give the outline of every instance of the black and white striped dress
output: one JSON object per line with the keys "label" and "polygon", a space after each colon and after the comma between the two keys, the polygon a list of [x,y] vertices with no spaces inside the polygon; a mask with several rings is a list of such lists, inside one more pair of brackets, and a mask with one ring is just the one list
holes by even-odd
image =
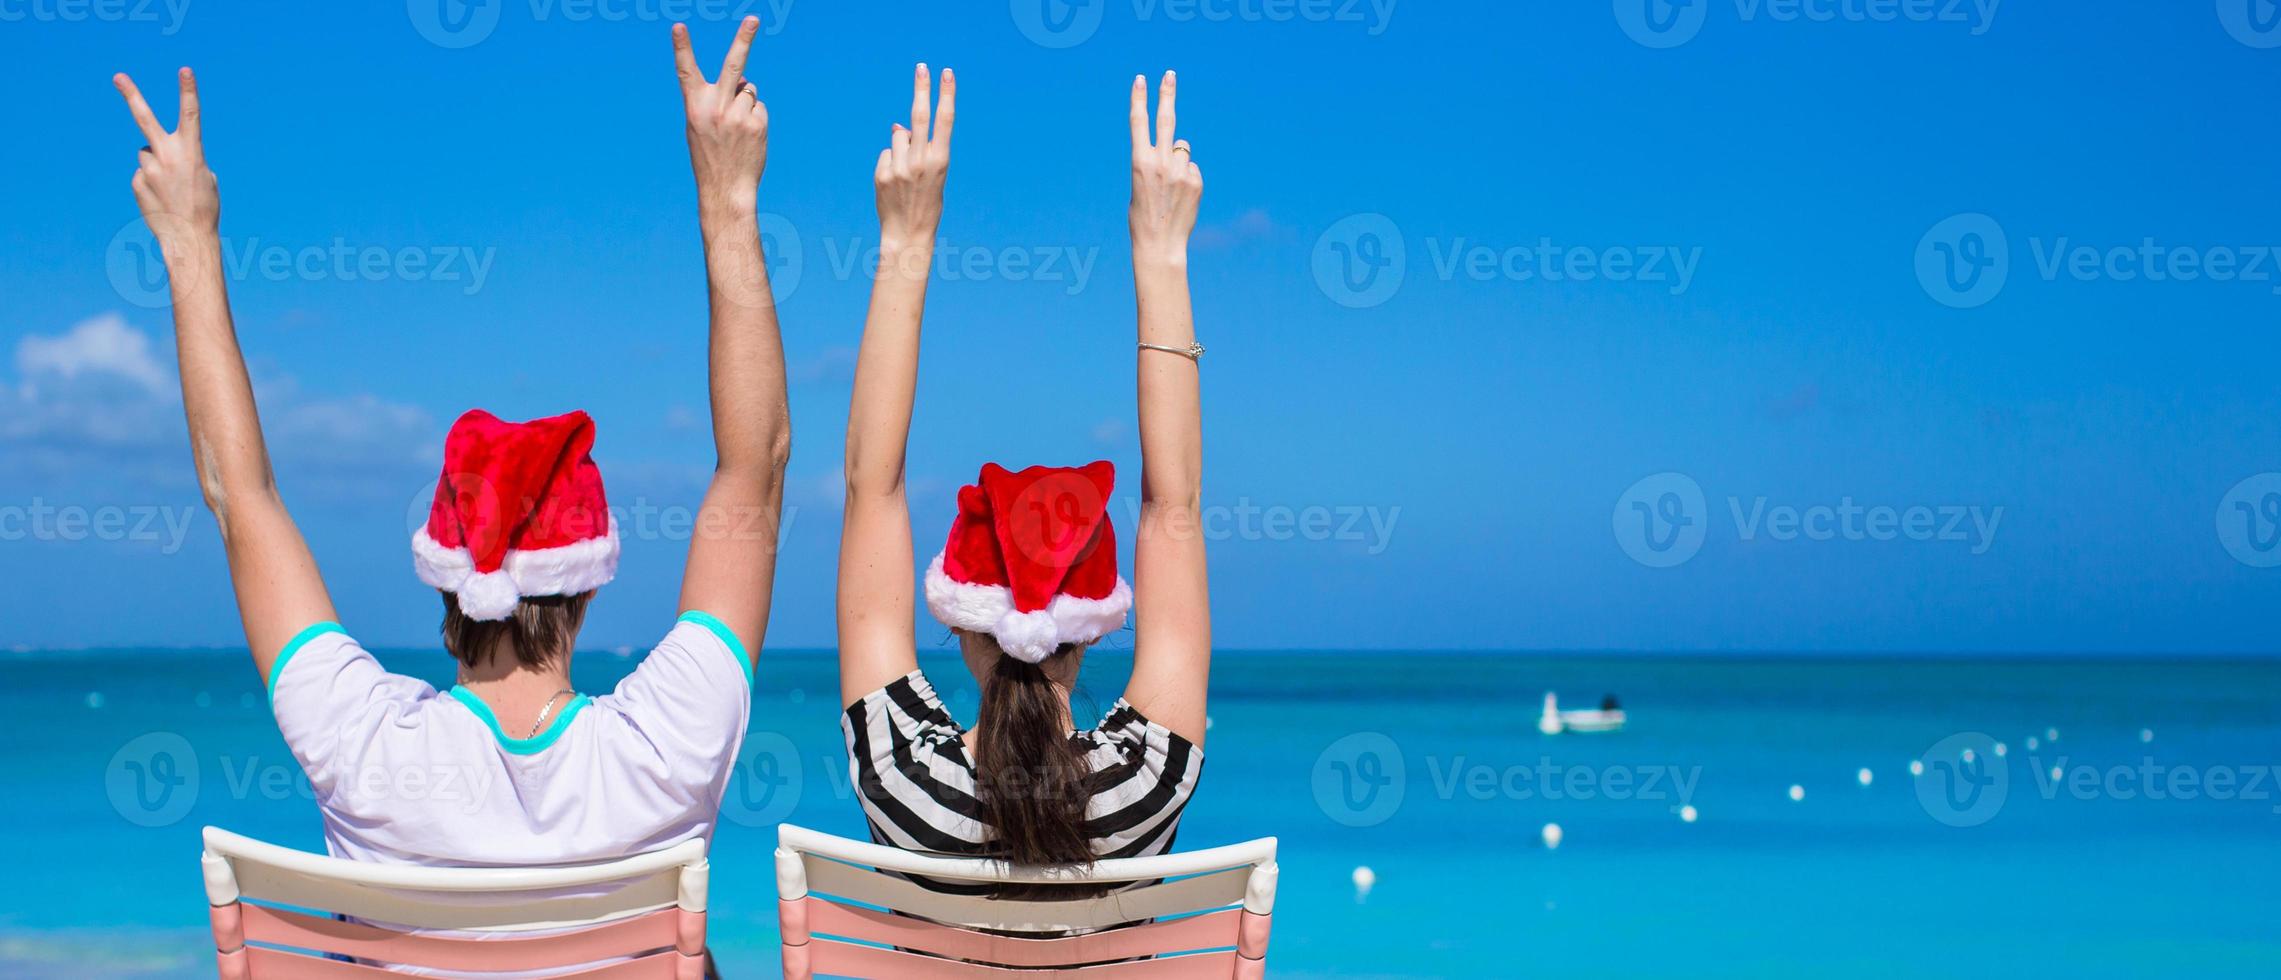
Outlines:
{"label": "black and white striped dress", "polygon": [[[954,721],[921,671],[914,670],[848,707],[842,720],[850,758],[850,772],[875,842],[909,850],[957,856],[990,856],[992,832],[983,822],[983,809],[975,795],[976,771],[962,740],[964,730]],[[1182,811],[1194,792],[1203,751],[1182,737],[1148,720],[1120,698],[1093,730],[1070,734],[1083,748],[1089,769],[1085,830],[1099,858],[1154,856],[1171,850]],[[985,894],[988,888],[935,881],[919,881],[934,890],[966,894]]]}

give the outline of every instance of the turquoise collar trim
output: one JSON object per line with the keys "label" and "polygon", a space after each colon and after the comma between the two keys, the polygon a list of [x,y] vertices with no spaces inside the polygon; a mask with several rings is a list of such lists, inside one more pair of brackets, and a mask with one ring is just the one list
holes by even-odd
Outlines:
{"label": "turquoise collar trim", "polygon": [[503,731],[491,709],[477,696],[463,687],[455,685],[448,694],[473,712],[489,728],[500,746],[510,753],[521,755],[535,754],[548,748],[566,731],[573,718],[591,699],[582,694],[577,695],[563,707],[546,730],[530,738],[512,738]]}
{"label": "turquoise collar trim", "polygon": [[266,689],[272,697],[279,678],[287,664],[307,643],[323,635],[339,633],[345,635],[345,629],[337,622],[325,621],[310,625],[290,639],[273,662],[266,681]]}
{"label": "turquoise collar trim", "polygon": [[733,654],[748,684],[748,691],[754,687],[755,679],[752,661],[746,649],[733,632],[718,618],[704,611],[692,610],[683,613],[676,621],[699,625],[714,634]]}

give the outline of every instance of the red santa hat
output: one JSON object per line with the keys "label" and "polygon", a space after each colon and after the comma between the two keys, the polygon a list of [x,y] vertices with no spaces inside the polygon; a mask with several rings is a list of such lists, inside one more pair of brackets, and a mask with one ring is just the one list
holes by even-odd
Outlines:
{"label": "red santa hat", "polygon": [[1087,644],[1123,626],[1133,598],[1130,587],[1117,572],[1116,537],[1106,509],[1114,482],[1113,464],[1101,460],[1079,468],[1033,466],[1015,473],[993,463],[983,466],[977,485],[962,486],[945,550],[931,561],[924,584],[930,612],[950,627],[991,634],[1006,653],[1028,663],[1039,663],[1063,644]]}
{"label": "red santa hat", "polygon": [[589,454],[594,438],[594,422],[582,411],[520,423],[505,422],[482,410],[471,410],[457,419],[446,438],[444,465],[426,525],[411,537],[416,573],[425,584],[456,595],[462,613],[475,620],[500,620],[510,615],[523,597],[574,595],[594,589],[612,580],[621,547],[614,518],[609,514],[600,473]]}

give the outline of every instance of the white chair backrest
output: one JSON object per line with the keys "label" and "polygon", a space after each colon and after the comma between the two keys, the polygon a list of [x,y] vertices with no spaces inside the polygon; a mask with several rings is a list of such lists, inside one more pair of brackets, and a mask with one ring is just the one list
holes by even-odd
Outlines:
{"label": "white chair backrest", "polygon": [[[776,861],[787,975],[842,972],[837,967],[961,973],[983,977],[1003,968],[1069,966],[1132,957],[1189,954],[1128,972],[1155,976],[1169,962],[1179,962],[1192,975],[1252,976],[1263,959],[1276,886],[1275,839],[1265,838],[1228,846],[1152,857],[1102,860],[1088,867],[1022,868],[995,860],[927,855],[838,837],[787,824],[780,827]],[[1063,899],[1006,899],[950,894],[925,888],[900,875],[963,883],[1132,885],[1112,891]],[[961,961],[920,960],[901,950],[916,950]],[[834,935],[869,945],[811,937]],[[1197,953],[1220,946],[1225,952]]]}
{"label": "white chair backrest", "polygon": [[[709,871],[702,839],[612,861],[559,867],[444,868],[357,862],[294,850],[210,827],[204,829],[203,871],[224,976],[251,976],[266,963],[274,970],[319,970],[308,957],[267,947],[281,946],[420,965],[413,957],[428,956],[445,968],[528,969],[587,962],[566,956],[617,957],[674,946],[654,958],[666,977],[686,970],[670,960],[696,957],[701,968]],[[508,934],[468,940],[422,934],[421,930]],[[356,924],[340,924],[293,908],[348,915]]]}

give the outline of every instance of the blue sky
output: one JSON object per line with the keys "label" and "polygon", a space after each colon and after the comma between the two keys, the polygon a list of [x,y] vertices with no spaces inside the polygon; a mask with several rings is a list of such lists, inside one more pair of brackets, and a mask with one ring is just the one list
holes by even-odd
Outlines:
{"label": "blue sky", "polygon": [[1150,0],[981,4],[495,0],[476,5],[71,4],[0,2],[0,77],[14,149],[0,163],[0,645],[240,644],[213,523],[197,504],[173,380],[170,320],[147,280],[128,181],[139,141],[107,78],[129,70],[172,118],[171,68],[199,69],[238,315],[282,481],[350,628],[376,644],[432,643],[437,601],[412,578],[405,540],[450,418],[474,405],[511,417],[589,409],[614,503],[640,522],[587,633],[595,646],[646,645],[670,619],[684,545],[673,518],[694,505],[711,459],[703,419],[705,307],[693,202],[664,15],[688,16],[709,65],[748,6],[767,24],[751,62],[774,125],[762,202],[776,246],[797,435],[772,646],[829,645],[841,434],[875,231],[867,176],[919,59],[958,70],[963,104],[910,459],[921,551],[938,547],[954,489],[982,463],[1113,461],[1135,487],[1123,96],[1133,73],[1175,67],[1207,191],[1192,262],[1204,371],[1216,632],[1225,646],[1698,650],[2271,652],[2281,496],[2281,208],[2270,188],[2281,50],[2270,1],[1992,5],[1816,0],[1499,4]]}

